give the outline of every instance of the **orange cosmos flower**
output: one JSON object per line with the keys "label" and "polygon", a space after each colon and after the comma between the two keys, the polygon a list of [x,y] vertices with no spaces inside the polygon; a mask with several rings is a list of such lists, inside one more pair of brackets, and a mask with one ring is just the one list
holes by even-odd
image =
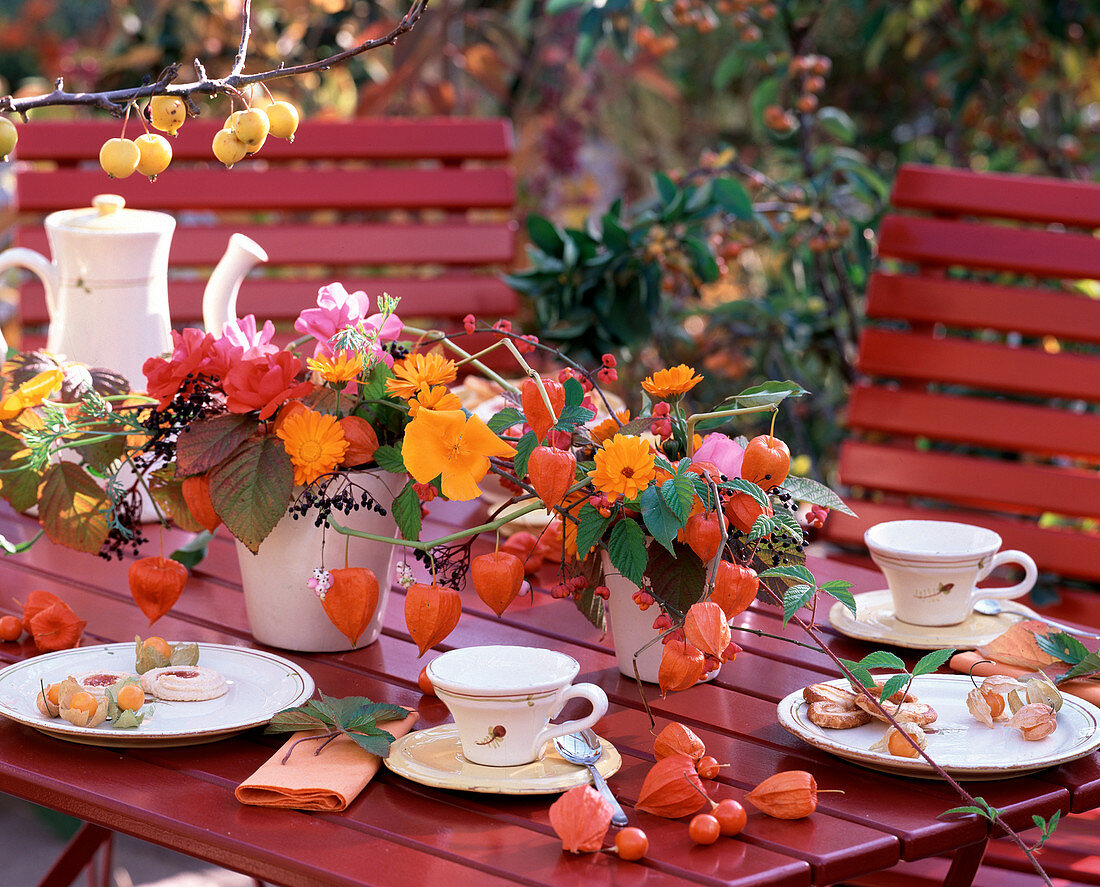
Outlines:
{"label": "orange cosmos flower", "polygon": [[432,387],[446,384],[455,380],[457,373],[455,362],[433,352],[427,353],[414,353],[395,363],[393,367],[394,378],[388,379],[386,383],[386,392],[406,400],[416,396],[422,386]]}
{"label": "orange cosmos flower", "polygon": [[589,477],[597,490],[603,493],[613,502],[620,496],[628,500],[634,498],[652,483],[656,474],[654,457],[647,442],[640,437],[617,434],[595,453],[595,469],[589,472]]}
{"label": "orange cosmos flower", "polygon": [[350,351],[341,351],[330,357],[321,353],[314,358],[307,358],[306,363],[309,369],[320,374],[323,380],[330,383],[346,383],[358,378],[363,369],[363,357],[357,353]]}
{"label": "orange cosmos flower", "polygon": [[38,405],[48,396],[61,387],[64,380],[64,372],[59,369],[51,369],[37,374],[0,400],[0,421],[13,418],[26,408]]}
{"label": "orange cosmos flower", "polygon": [[493,433],[483,421],[475,416],[467,417],[462,410],[437,410],[421,409],[406,427],[402,455],[408,473],[419,483],[428,483],[440,476],[443,496],[454,501],[468,501],[480,495],[478,483],[488,471],[491,457],[513,456],[516,450]]}
{"label": "orange cosmos flower", "polygon": [[433,410],[461,410],[461,403],[459,398],[442,385],[433,387],[423,385],[413,399],[409,400],[409,416],[415,418],[420,409]]}
{"label": "orange cosmos flower", "polygon": [[651,397],[663,399],[678,398],[701,382],[703,377],[696,375],[695,369],[683,364],[671,368],[659,370],[641,382],[643,388]]}
{"label": "orange cosmos flower", "polygon": [[614,418],[609,417],[599,423],[591,429],[591,435],[594,442],[598,444],[602,444],[620,432],[622,425],[629,421],[630,417],[630,413],[628,409],[623,409],[615,412],[618,421]]}
{"label": "orange cosmos flower", "polygon": [[304,408],[289,413],[276,430],[277,436],[283,440],[285,449],[290,457],[294,470],[294,480],[296,484],[307,485],[321,476],[334,470],[342,460],[348,447],[348,443],[335,417]]}

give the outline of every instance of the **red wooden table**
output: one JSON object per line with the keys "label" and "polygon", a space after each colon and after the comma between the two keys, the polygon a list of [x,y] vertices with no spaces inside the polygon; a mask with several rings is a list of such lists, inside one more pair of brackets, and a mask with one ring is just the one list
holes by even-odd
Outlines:
{"label": "red wooden table", "polygon": [[[515,797],[447,792],[411,783],[383,769],[344,814],[324,815],[241,806],[232,792],[282,741],[255,730],[212,744],[173,749],[121,750],[78,745],[47,737],[12,721],[0,718],[0,791],[280,885],[537,884],[558,885],[828,885],[910,861],[954,851],[957,882],[970,883],[987,837],[987,825],[975,817],[937,818],[959,799],[942,783],[879,774],[825,755],[786,733],[776,722],[776,702],[794,689],[835,676],[825,655],[745,632],[734,635],[745,650],[714,682],[660,699],[655,689],[648,695],[661,724],[676,718],[698,732],[712,755],[731,765],[721,771],[713,796],[739,798],[764,778],[782,769],[810,769],[822,788],[843,788],[844,794],[822,794],[817,813],[802,821],[779,821],[751,811],[743,835],[703,848],[688,841],[686,822],[659,819],[631,809],[652,758],[652,735],[635,684],[620,677],[609,644],[571,606],[542,592],[517,600],[499,620],[471,592],[463,595],[464,617],[442,648],[490,643],[550,646],[568,653],[581,663],[580,679],[602,685],[612,702],[597,730],[620,749],[625,764],[609,782],[632,820],[650,835],[650,852],[642,863],[626,863],[609,854],[564,854],[547,818],[551,797]],[[0,559],[0,612],[17,612],[15,601],[38,587],[61,595],[88,624],[85,643],[119,642],[150,631],[127,591],[124,563],[111,563],[41,543],[23,555]],[[420,709],[422,728],[450,720],[441,702],[421,695],[415,682],[422,664],[404,628],[401,593],[391,595],[381,639],[366,649],[340,654],[286,656],[304,666],[328,695],[363,695]],[[233,545],[219,537],[174,610],[155,627],[165,637],[251,646]],[[977,784],[978,792],[1019,828],[1030,827],[1032,815],[1100,808],[1100,752],[1071,764],[1010,780]],[[859,592],[879,587],[879,574],[819,559],[810,563],[819,579],[848,578]],[[783,631],[773,610],[756,606],[741,617],[741,624],[776,633]],[[30,520],[1,511],[0,532],[12,540],[25,539],[36,527]],[[452,525],[474,519],[468,509],[436,505],[432,520]],[[0,644],[0,664],[35,655],[31,642]],[[830,633],[839,654],[857,659],[871,647]]]}

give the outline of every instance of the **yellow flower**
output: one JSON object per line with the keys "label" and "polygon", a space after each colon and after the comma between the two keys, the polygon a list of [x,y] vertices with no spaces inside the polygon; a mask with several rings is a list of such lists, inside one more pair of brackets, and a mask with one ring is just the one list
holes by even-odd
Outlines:
{"label": "yellow flower", "polygon": [[592,438],[595,443],[601,444],[608,440],[616,434],[620,432],[621,424],[628,422],[630,418],[630,414],[628,409],[623,409],[615,412],[618,421],[614,418],[609,417],[592,428],[591,433]]}
{"label": "yellow flower", "polygon": [[647,442],[640,437],[617,434],[595,453],[595,469],[589,472],[589,477],[597,490],[606,495],[613,503],[620,496],[628,500],[634,498],[652,483],[656,475],[655,460]]}
{"label": "yellow flower", "polygon": [[284,448],[290,457],[294,470],[294,480],[296,484],[305,485],[311,483],[322,475],[333,471],[343,458],[349,445],[335,417],[306,409],[291,412],[276,430],[277,436],[284,441]]}
{"label": "yellow flower", "polygon": [[663,399],[678,398],[701,382],[703,377],[696,375],[695,369],[683,364],[671,368],[657,371],[641,382],[642,387],[651,397]]}
{"label": "yellow flower", "polygon": [[514,456],[515,450],[493,433],[483,421],[475,416],[467,417],[462,410],[436,410],[422,409],[406,427],[402,453],[406,469],[418,483],[428,483],[441,476],[441,491],[446,498],[455,501],[469,501],[480,495],[478,483],[488,471],[491,457]]}
{"label": "yellow flower", "polygon": [[40,404],[49,395],[59,389],[64,380],[64,372],[58,368],[39,373],[0,400],[0,420],[7,420],[15,417],[24,409]]}
{"label": "yellow flower", "polygon": [[307,358],[306,362],[309,369],[320,374],[323,380],[330,383],[346,383],[358,378],[363,369],[363,359],[361,355],[350,351],[340,351],[331,357],[321,354],[314,358]]}
{"label": "yellow flower", "polygon": [[414,353],[395,363],[393,367],[394,378],[388,379],[386,385],[386,392],[407,400],[413,398],[424,384],[430,387],[446,384],[455,380],[457,372],[455,363],[434,352],[427,353]]}
{"label": "yellow flower", "polygon": [[459,398],[442,385],[429,388],[427,385],[423,385],[413,399],[409,400],[409,415],[414,419],[421,409],[432,410],[461,410],[461,403]]}

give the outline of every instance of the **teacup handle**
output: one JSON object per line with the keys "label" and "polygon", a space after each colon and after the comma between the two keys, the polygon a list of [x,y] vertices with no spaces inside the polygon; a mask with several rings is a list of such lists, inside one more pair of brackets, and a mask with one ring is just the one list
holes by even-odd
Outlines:
{"label": "teacup handle", "polygon": [[1000,588],[974,588],[972,600],[983,598],[1013,599],[1023,596],[1034,586],[1037,578],[1037,567],[1032,558],[1024,552],[1017,550],[1001,551],[993,557],[987,568],[980,572],[977,582],[985,578],[997,567],[1006,563],[1015,563],[1024,568],[1025,575],[1022,581],[1012,586]]}
{"label": "teacup handle", "polygon": [[608,710],[608,699],[603,689],[593,683],[580,683],[565,688],[559,700],[558,712],[570,698],[586,698],[592,706],[592,712],[586,717],[557,724],[551,723],[537,735],[534,745],[536,753],[541,750],[544,744],[556,738],[592,727]]}

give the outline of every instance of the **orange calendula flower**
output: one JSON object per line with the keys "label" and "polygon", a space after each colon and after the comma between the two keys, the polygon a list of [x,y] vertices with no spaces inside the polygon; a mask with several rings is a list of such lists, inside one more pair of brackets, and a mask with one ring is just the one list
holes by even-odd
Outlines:
{"label": "orange calendula flower", "polygon": [[314,358],[307,358],[306,362],[309,369],[319,374],[325,382],[334,383],[346,383],[358,378],[363,369],[363,359],[361,355],[350,351],[340,351],[331,357],[321,354]]}
{"label": "orange calendula flower", "polygon": [[659,370],[641,382],[643,388],[651,397],[664,399],[680,397],[701,382],[703,377],[697,375],[694,369],[684,364],[672,368]]}
{"label": "orange calendula flower", "polygon": [[446,384],[455,380],[457,373],[455,362],[433,352],[427,353],[414,353],[395,363],[393,367],[394,378],[388,379],[386,383],[386,392],[406,400],[415,397],[422,386],[432,387]]}
{"label": "orange calendula flower", "polygon": [[409,400],[409,415],[414,419],[421,409],[434,410],[461,410],[461,403],[458,397],[442,385],[433,387],[423,385],[413,399]]}
{"label": "orange calendula flower", "polygon": [[11,419],[18,415],[22,410],[39,404],[48,396],[59,389],[64,380],[64,373],[60,368],[39,373],[24,383],[0,400],[0,420]]}
{"label": "orange calendula flower", "polygon": [[634,498],[652,483],[656,474],[654,456],[645,440],[639,437],[617,434],[594,454],[596,468],[588,473],[595,488],[613,502],[620,496],[628,500]]}
{"label": "orange calendula flower", "polygon": [[319,477],[334,470],[343,458],[349,445],[335,417],[307,409],[291,412],[276,430],[277,436],[283,440],[285,449],[290,457],[294,470],[294,482],[302,486],[311,483]]}
{"label": "orange calendula flower", "polygon": [[516,450],[493,433],[481,419],[475,416],[467,417],[462,410],[437,410],[421,409],[406,427],[402,454],[406,469],[416,482],[428,483],[440,476],[443,496],[454,501],[468,501],[480,495],[478,483],[488,471],[491,457],[513,456]]}
{"label": "orange calendula flower", "polygon": [[592,428],[590,433],[594,442],[598,444],[602,444],[620,432],[622,425],[629,421],[630,417],[630,413],[628,409],[624,409],[614,412],[618,420],[610,417],[602,421]]}

